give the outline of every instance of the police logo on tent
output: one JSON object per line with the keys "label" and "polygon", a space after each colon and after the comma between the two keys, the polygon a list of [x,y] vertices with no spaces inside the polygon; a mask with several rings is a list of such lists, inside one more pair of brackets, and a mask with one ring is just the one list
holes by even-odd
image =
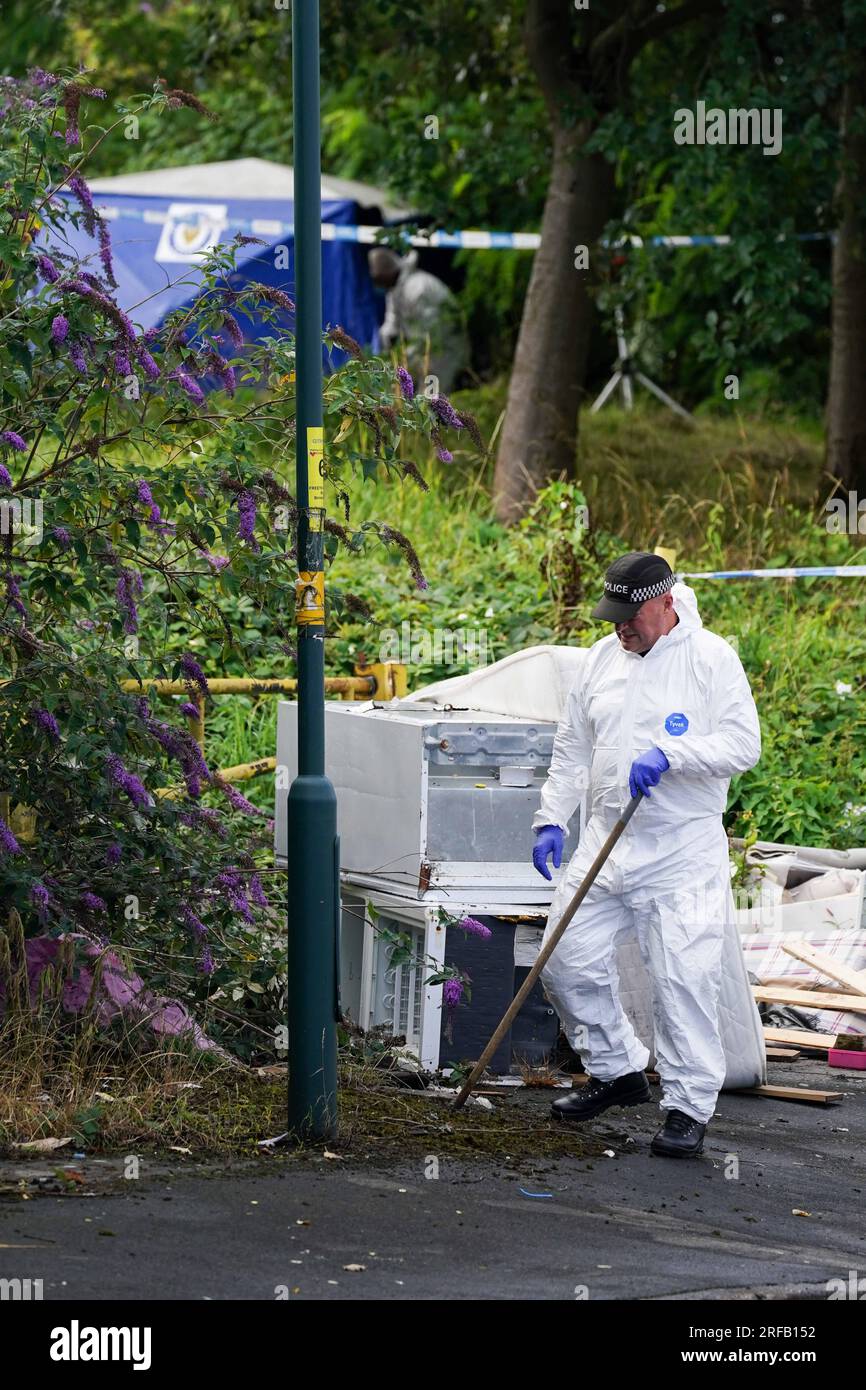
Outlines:
{"label": "police logo on tent", "polygon": [[187,263],[198,261],[218,243],[227,219],[227,206],[216,204],[185,204],[173,203],[168,207],[155,257],[158,262]]}

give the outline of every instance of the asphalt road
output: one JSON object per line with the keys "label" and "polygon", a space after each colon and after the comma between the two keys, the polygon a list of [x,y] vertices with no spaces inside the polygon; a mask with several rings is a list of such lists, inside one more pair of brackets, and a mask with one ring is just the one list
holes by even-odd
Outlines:
{"label": "asphalt road", "polygon": [[423,1162],[388,1169],[310,1154],[217,1165],[180,1158],[168,1163],[143,1159],[138,1180],[124,1180],[119,1160],[84,1160],[85,1183],[74,1196],[58,1196],[44,1179],[57,1162],[0,1164],[0,1278],[43,1278],[45,1300],[406,1300],[827,1299],[829,1279],[866,1278],[866,1073],[830,1072],[823,1063],[801,1061],[772,1067],[773,1082],[842,1090],[843,1103],[825,1108],[737,1095],[721,1095],[703,1158],[684,1162],[653,1158],[648,1144],[660,1121],[656,1105],[609,1113],[587,1127],[609,1145],[614,1157],[545,1160],[537,1164],[440,1162],[438,1178],[427,1178]]}

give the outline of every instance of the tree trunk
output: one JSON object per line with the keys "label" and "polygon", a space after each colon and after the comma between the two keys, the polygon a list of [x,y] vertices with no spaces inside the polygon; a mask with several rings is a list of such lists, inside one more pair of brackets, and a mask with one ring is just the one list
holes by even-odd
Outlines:
{"label": "tree trunk", "polygon": [[494,497],[497,517],[507,523],[516,520],[531,502],[539,487],[562,471],[573,476],[575,466],[578,414],[590,341],[593,305],[588,291],[590,272],[575,268],[575,247],[589,246],[591,257],[598,254],[594,246],[609,216],[614,186],[614,169],[599,155],[583,155],[580,151],[590,132],[586,129],[555,130],[552,171],[542,219],[540,248],[536,252],[518,337],[494,479]]}
{"label": "tree trunk", "polygon": [[[827,415],[827,464],[829,472],[848,488],[866,493],[866,218],[863,211],[863,191],[866,186],[866,135],[862,130],[862,110],[858,113],[863,87],[856,74],[851,74],[842,97],[840,171],[836,193],[839,218],[832,260],[832,338]],[[854,120],[859,117],[861,129],[858,133]]]}

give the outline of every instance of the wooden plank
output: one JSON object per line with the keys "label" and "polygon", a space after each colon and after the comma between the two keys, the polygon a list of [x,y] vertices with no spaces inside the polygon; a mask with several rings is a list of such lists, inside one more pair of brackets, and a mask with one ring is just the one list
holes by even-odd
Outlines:
{"label": "wooden plank", "polygon": [[765,1046],[766,1057],[770,1060],[783,1061],[792,1061],[798,1058],[801,1054],[800,1049],[785,1047]]}
{"label": "wooden plank", "polygon": [[842,1099],[844,1093],[803,1088],[768,1085],[763,1085],[751,1088],[743,1088],[738,1091],[739,1094],[752,1094],[771,1098],[815,1104],[828,1104]]}
{"label": "wooden plank", "polygon": [[793,1045],[799,1048],[826,1051],[837,1046],[837,1034],[827,1034],[804,1029],[777,1027],[769,1025],[764,1025],[763,1030],[765,1041],[770,1042]]}
{"label": "wooden plank", "polygon": [[831,993],[815,990],[787,988],[782,986],[752,986],[753,997],[759,1002],[774,1002],[816,1009],[825,1009],[866,1014],[866,996]]}
{"label": "wooden plank", "polygon": [[808,943],[795,940],[782,943],[782,949],[790,956],[810,966],[852,992],[861,996],[866,995],[866,972],[859,971],[817,950]]}

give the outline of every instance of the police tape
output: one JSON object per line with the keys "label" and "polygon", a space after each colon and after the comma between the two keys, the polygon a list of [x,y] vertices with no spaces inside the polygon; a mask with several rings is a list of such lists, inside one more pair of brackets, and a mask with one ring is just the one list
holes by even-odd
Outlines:
{"label": "police tape", "polygon": [[[321,226],[322,240],[370,245],[381,243],[384,231],[413,247],[425,248],[538,250],[542,241],[538,232],[512,232],[478,229],[410,234],[399,227],[323,222]],[[103,201],[96,195],[97,210],[108,222],[123,218],[161,225],[167,222],[187,222],[207,216],[209,204],[201,203],[189,208],[185,216],[172,210],[177,206],[168,200],[165,209],[124,207],[110,199]],[[668,248],[727,246],[734,244],[736,238],[729,235],[699,234],[676,236],[657,235],[645,238],[636,235],[600,242],[606,248],[651,246]],[[294,223],[277,218],[250,218],[227,216],[224,206],[213,205],[217,215],[213,220],[214,228],[266,238],[294,236]],[[832,239],[830,232],[778,234],[776,240],[810,241]]]}
{"label": "police tape", "polygon": [[[329,223],[322,223],[322,239],[373,244],[381,241],[381,233],[386,230],[392,234],[397,233],[403,243],[420,248],[450,248],[536,250],[541,246],[540,233],[516,233],[482,230],[472,230],[449,232],[439,231],[409,235],[396,228]],[[726,246],[734,244],[736,238],[729,235],[700,235],[664,236],[660,235],[643,238],[634,235],[612,241],[603,238],[601,245],[607,248],[617,248],[627,244],[633,248],[648,246],[677,248],[688,247]],[[832,232],[795,233],[790,239],[804,241],[832,239]],[[775,240],[780,242],[790,238],[780,233]]]}
{"label": "police tape", "polygon": [[769,579],[776,578],[786,579],[824,577],[866,577],[866,564],[853,566],[827,566],[718,571],[697,573],[679,573],[677,577],[681,579],[728,579],[751,578]]}

